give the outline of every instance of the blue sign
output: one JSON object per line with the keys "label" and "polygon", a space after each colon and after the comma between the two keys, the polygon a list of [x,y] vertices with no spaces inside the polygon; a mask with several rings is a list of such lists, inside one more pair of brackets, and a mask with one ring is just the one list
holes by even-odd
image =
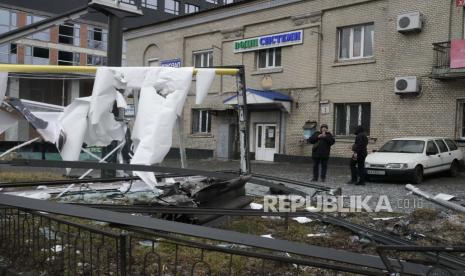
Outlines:
{"label": "blue sign", "polygon": [[237,53],[252,51],[277,47],[281,47],[299,44],[303,44],[303,30],[299,30],[295,31],[287,32],[284,33],[274,34],[257,37],[250,38],[239,40],[234,42],[234,52]]}
{"label": "blue sign", "polygon": [[180,68],[181,66],[181,59],[173,59],[171,60],[165,60],[160,62],[160,66],[163,67],[171,67]]}

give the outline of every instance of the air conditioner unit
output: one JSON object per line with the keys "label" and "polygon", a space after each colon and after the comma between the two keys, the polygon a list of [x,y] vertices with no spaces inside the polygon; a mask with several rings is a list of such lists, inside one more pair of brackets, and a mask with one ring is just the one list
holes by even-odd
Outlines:
{"label": "air conditioner unit", "polygon": [[410,13],[405,13],[397,16],[397,31],[401,33],[414,32],[419,32],[422,30],[422,26],[423,22],[422,15],[420,12],[408,12]]}
{"label": "air conditioner unit", "polygon": [[411,94],[409,93],[418,94],[420,91],[420,85],[419,81],[416,76],[406,76],[402,77],[396,77],[395,80],[395,93],[398,94]]}

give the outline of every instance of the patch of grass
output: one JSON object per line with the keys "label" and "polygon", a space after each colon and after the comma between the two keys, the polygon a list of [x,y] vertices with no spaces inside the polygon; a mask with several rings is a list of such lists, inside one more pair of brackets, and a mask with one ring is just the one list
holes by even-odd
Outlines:
{"label": "patch of grass", "polygon": [[30,172],[26,171],[22,172],[17,171],[19,172],[0,172],[0,183],[19,182],[39,181],[56,180],[61,180],[66,178],[58,174],[47,172]]}
{"label": "patch of grass", "polygon": [[416,209],[411,213],[411,217],[416,221],[433,221],[437,219],[438,217],[438,211],[436,210],[425,208],[418,208],[420,209]]}

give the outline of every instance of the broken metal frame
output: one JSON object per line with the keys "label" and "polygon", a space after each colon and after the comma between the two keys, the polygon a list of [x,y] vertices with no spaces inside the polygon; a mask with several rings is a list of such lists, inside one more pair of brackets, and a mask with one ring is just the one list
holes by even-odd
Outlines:
{"label": "broken metal frame", "polygon": [[0,153],[0,158],[6,156],[12,152],[21,148],[31,144],[35,142],[40,140],[41,139],[39,136],[28,141],[22,143],[16,146],[9,149],[1,154]]}
{"label": "broken metal frame", "polygon": [[[238,110],[239,122],[241,163],[240,170],[241,174],[248,174],[251,172],[250,165],[249,133],[249,124],[246,93],[245,70],[243,65],[237,66],[229,66],[221,68],[214,68],[217,75],[228,75],[235,76],[238,84],[237,94],[238,100]],[[6,64],[0,64],[0,72],[31,73],[31,72],[42,73],[82,73],[95,74],[98,67],[88,66],[72,66],[38,65]],[[194,76],[198,71],[194,67],[193,72]],[[181,157],[185,156],[185,153],[180,152]],[[186,164],[185,160],[181,163]]]}
{"label": "broken metal frame", "polygon": [[[316,258],[339,263],[355,266],[354,269],[359,268],[359,273],[366,274],[369,269],[373,269],[379,272],[384,272],[387,268],[379,257],[359,254],[341,250],[309,245],[283,240],[263,238],[257,236],[230,231],[201,226],[180,223],[152,218],[142,217],[85,207],[79,206],[74,206],[47,201],[44,201],[9,195],[0,195],[0,201],[2,205],[17,209],[39,211],[54,214],[110,223],[113,225],[134,228],[151,231],[170,233],[176,235],[200,238],[225,242],[233,244],[240,244],[256,248],[298,255],[307,258]],[[416,275],[423,275],[427,271],[428,267],[418,264],[403,262],[403,270],[405,274]],[[299,258],[289,257],[289,263],[299,263]],[[344,265],[342,265],[336,269],[344,269]]]}
{"label": "broken metal frame", "polygon": [[[149,171],[161,173],[175,173],[179,176],[184,176],[201,175],[209,177],[214,177],[222,179],[229,180],[236,176],[230,173],[202,171],[198,170],[174,168],[151,166],[120,164],[63,161],[25,160],[14,160],[1,163],[8,164],[15,166],[50,167],[58,167],[65,168],[69,167],[85,169],[89,168],[102,169],[108,169],[136,171]],[[383,244],[394,245],[414,245],[410,242],[393,236],[361,225],[354,224],[342,219],[332,216],[316,213],[308,213],[307,216],[312,216],[324,222],[342,227],[367,238]],[[442,265],[456,269],[463,269],[465,266],[465,260],[455,256],[443,253],[438,256]],[[430,257],[436,257],[435,252],[425,252]],[[245,212],[244,209],[239,212]],[[268,213],[269,217],[272,213]]]}
{"label": "broken metal frame", "polygon": [[[391,249],[399,248],[399,252],[405,249],[412,251],[416,248],[419,248],[422,254],[425,254],[427,258],[434,261],[443,266],[457,270],[465,270],[465,260],[456,256],[446,253],[438,254],[439,251],[445,252],[464,251],[464,247],[449,246],[439,247],[425,247],[417,246],[409,241],[384,233],[378,231],[365,226],[359,225],[337,217],[321,213],[304,211],[288,212],[266,212],[262,210],[240,209],[210,208],[171,207],[142,205],[119,205],[70,203],[73,205],[78,205],[101,209],[127,213],[156,214],[179,214],[202,215],[242,216],[277,217],[284,217],[287,224],[289,218],[296,217],[309,217],[316,220],[341,227],[368,239],[383,244],[377,247]],[[438,250],[443,248],[445,250]]]}
{"label": "broken metal frame", "polygon": [[[439,256],[440,252],[463,253],[465,252],[465,246],[429,246],[407,245],[381,245],[376,247],[376,250],[379,255],[390,272],[397,273],[403,273],[403,264],[398,255],[401,252],[432,253],[436,254],[436,265],[432,267],[427,271],[426,275],[465,275],[465,269],[458,273],[457,271],[453,271],[449,268],[442,265],[441,264]],[[389,251],[395,251],[395,257],[393,258],[388,256]]]}

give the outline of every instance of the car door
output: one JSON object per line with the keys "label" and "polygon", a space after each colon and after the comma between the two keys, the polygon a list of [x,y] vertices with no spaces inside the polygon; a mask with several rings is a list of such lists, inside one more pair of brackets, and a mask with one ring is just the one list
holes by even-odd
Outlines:
{"label": "car door", "polygon": [[452,160],[456,159],[457,160],[463,160],[463,155],[462,151],[458,149],[457,144],[456,146],[455,142],[450,139],[444,139],[444,140],[447,145],[449,149],[449,152],[452,157]]}
{"label": "car door", "polygon": [[435,142],[439,149],[442,162],[441,170],[448,170],[454,158],[452,155],[443,139],[435,139]]}
{"label": "car door", "polygon": [[424,169],[424,173],[427,174],[436,172],[441,170],[442,162],[441,155],[437,146],[434,142],[433,140],[429,140],[427,143],[425,154],[426,154],[426,159]]}

